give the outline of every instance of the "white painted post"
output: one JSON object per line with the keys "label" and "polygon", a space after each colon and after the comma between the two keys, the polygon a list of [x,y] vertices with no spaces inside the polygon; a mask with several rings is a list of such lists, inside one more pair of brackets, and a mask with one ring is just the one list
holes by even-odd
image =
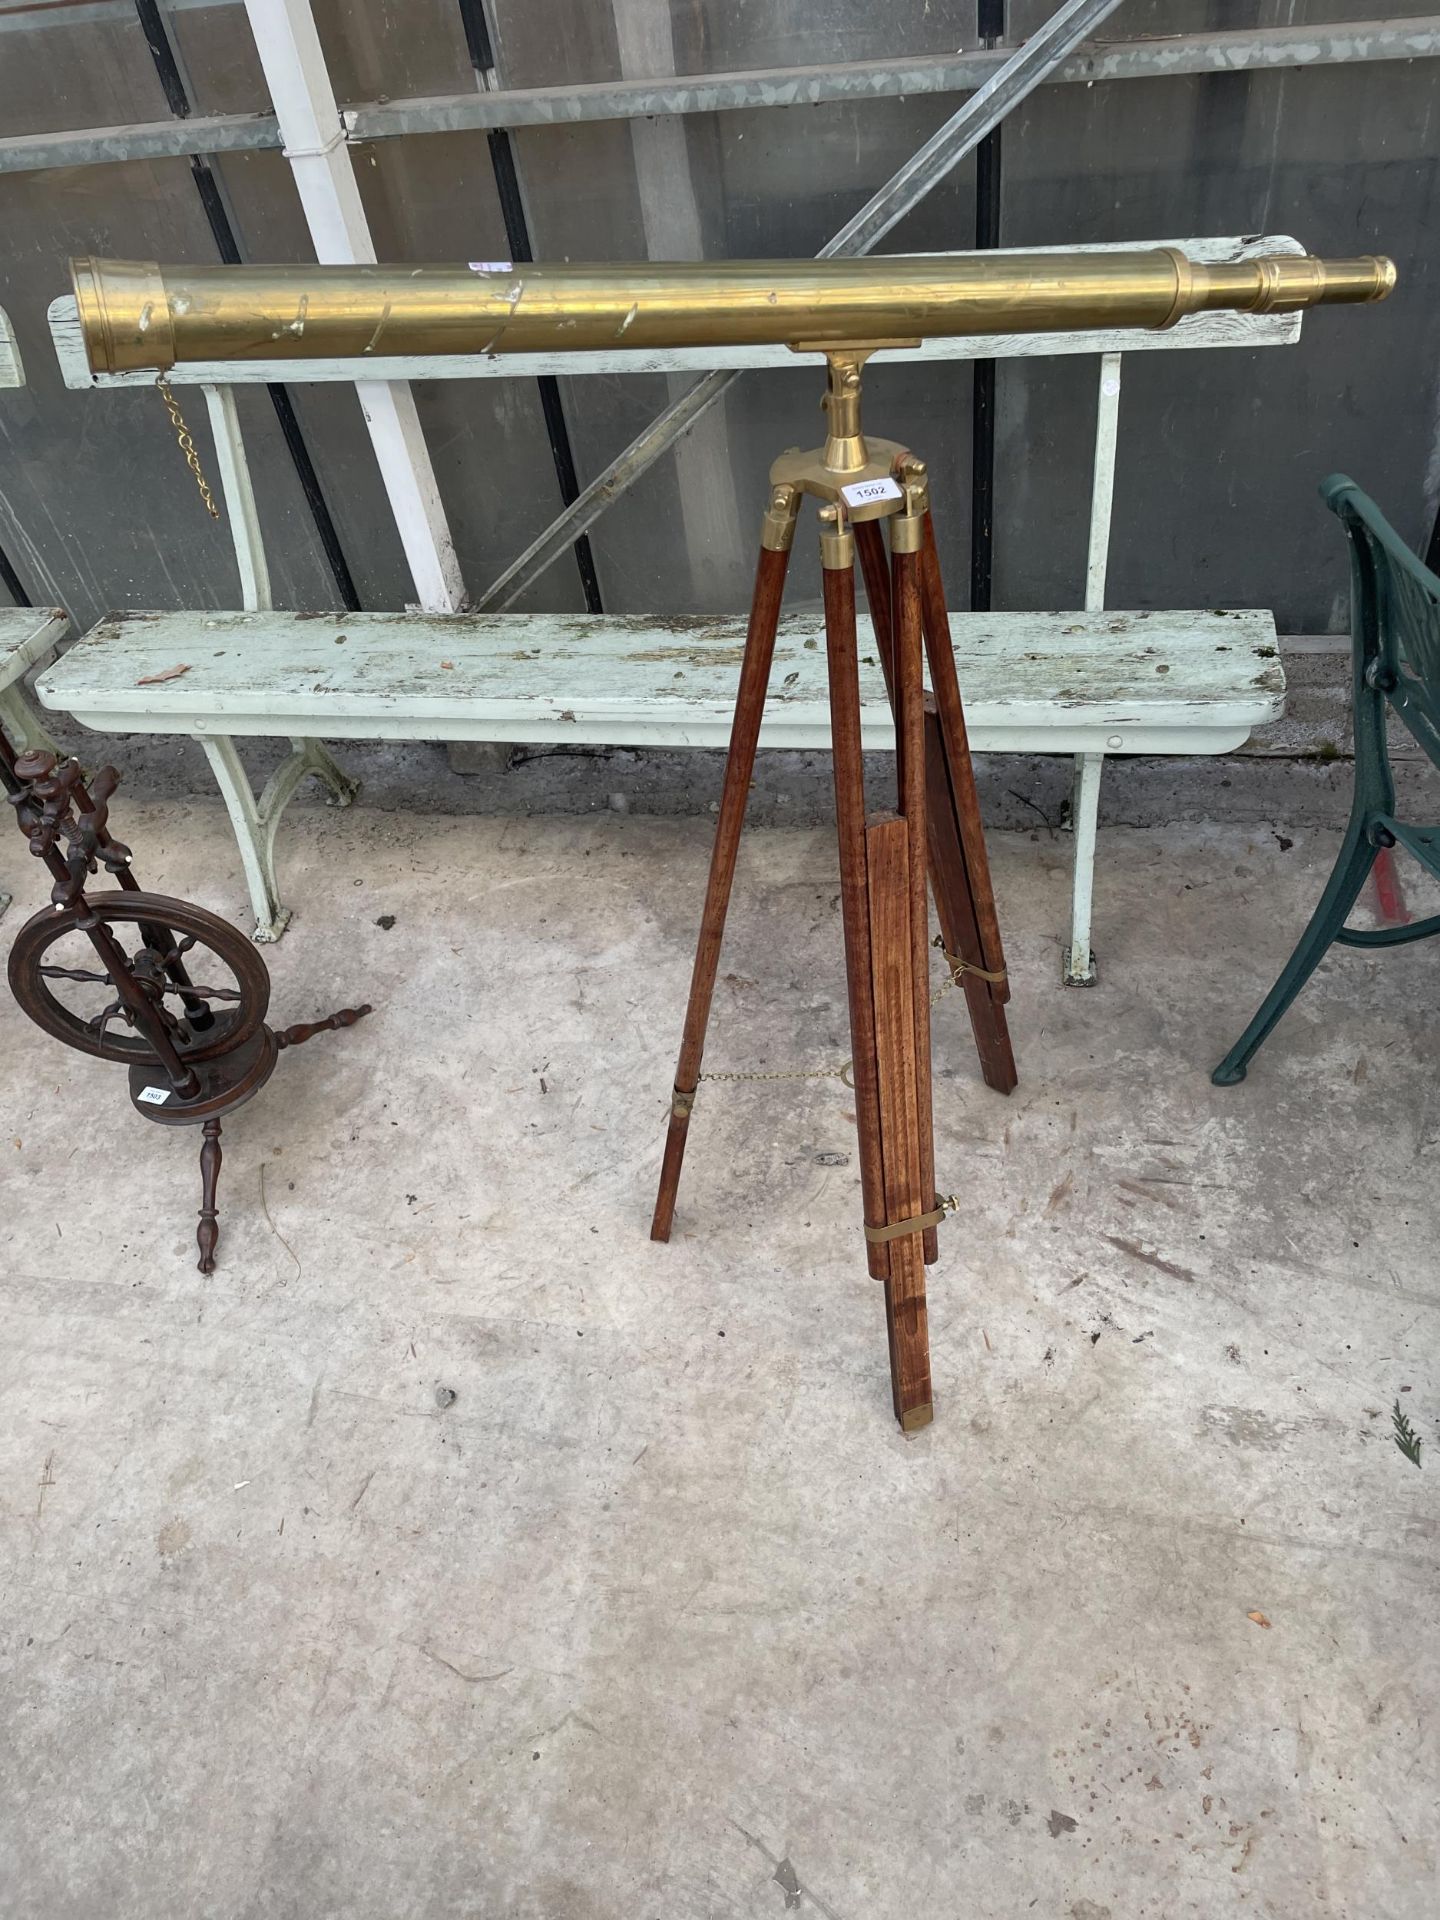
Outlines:
{"label": "white painted post", "polygon": [[[1071,827],[1074,835],[1071,939],[1063,957],[1062,976],[1065,985],[1095,985],[1098,975],[1091,943],[1091,927],[1099,797],[1105,756],[1098,754],[1076,755],[1071,804]],[[1104,607],[1112,517],[1122,357],[1117,351],[1101,355],[1084,604],[1085,612],[1101,612]]]}
{"label": "white painted post", "polygon": [[1104,609],[1112,515],[1122,357],[1117,351],[1101,355],[1084,607],[1087,612],[1098,612]]}
{"label": "white painted post", "polygon": [[[309,0],[244,0],[248,16],[318,260],[322,263],[370,263],[376,256]],[[422,609],[435,612],[455,611],[464,599],[464,586],[412,394],[408,384],[358,381],[356,389]]]}
{"label": "white painted post", "polygon": [[1071,940],[1063,955],[1062,976],[1065,986],[1094,986],[1097,979],[1096,963],[1090,943],[1092,903],[1100,784],[1104,761],[1103,754],[1076,754],[1070,825],[1074,835],[1074,855]]}
{"label": "white painted post", "polygon": [[[359,792],[359,783],[345,774],[319,740],[291,737],[291,753],[272,776],[258,802],[233,738],[219,734],[202,736],[202,743],[230,814],[255,915],[255,940],[265,943],[280,939],[292,911],[280,902],[274,864],[274,842],[282,811],[304,778],[313,773],[327,789],[329,804],[348,806]],[[232,386],[203,386],[213,436],[217,468],[240,579],[242,601],[245,611],[264,611],[273,608],[271,584],[250,472]]]}
{"label": "white painted post", "polygon": [[246,611],[270,610],[273,606],[271,586],[252,484],[232,388],[206,385],[203,389],[208,411],[219,473],[240,580],[242,605]]}

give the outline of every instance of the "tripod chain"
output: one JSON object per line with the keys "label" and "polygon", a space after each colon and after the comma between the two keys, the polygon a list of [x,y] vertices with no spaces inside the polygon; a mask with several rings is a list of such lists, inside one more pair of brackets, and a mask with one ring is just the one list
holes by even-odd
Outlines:
{"label": "tripod chain", "polygon": [[[701,1081],[732,1084],[837,1079],[853,1089],[852,1061],[848,1060],[840,1065],[826,1068],[781,1070],[723,1071],[704,1071],[697,1077]],[[973,974],[991,984],[1001,984],[1008,978],[1006,970],[989,970],[946,951],[943,936],[936,934],[931,945],[942,953],[949,971],[946,979],[930,993],[930,1005],[936,1005],[948,991],[962,985],[965,974]]]}
{"label": "tripod chain", "polygon": [[745,1083],[799,1081],[814,1079],[839,1079],[845,1086],[853,1088],[852,1070],[853,1062],[847,1059],[844,1063],[829,1068],[759,1071],[715,1071],[703,1072],[697,1077],[702,1081],[729,1083]]}

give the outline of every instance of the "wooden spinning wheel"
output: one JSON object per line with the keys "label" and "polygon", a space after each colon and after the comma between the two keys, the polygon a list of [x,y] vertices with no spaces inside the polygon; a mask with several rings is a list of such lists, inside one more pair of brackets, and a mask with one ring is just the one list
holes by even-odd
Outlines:
{"label": "wooden spinning wheel", "polygon": [[[120,776],[107,766],[87,785],[78,762],[41,752],[16,756],[0,732],[0,772],[32,853],[45,860],[56,880],[51,904],[22,926],[9,956],[8,981],[19,1007],[50,1036],[83,1053],[129,1066],[129,1093],[135,1110],[160,1126],[202,1125],[202,1202],[197,1233],[200,1272],[211,1273],[219,1234],[216,1190],[221,1162],[220,1116],[254,1097],[273,1073],[280,1051],[326,1031],[348,1026],[371,1011],[369,1005],[343,1009],[324,1020],[275,1032],[265,1024],[270,995],[269,973],[258,951],[235,927],[193,903],[141,891],[130,868],[130,851],[108,833],[108,803]],[[87,892],[85,882],[103,866],[119,881],[118,891]]]}
{"label": "wooden spinning wheel", "polygon": [[[159,1059],[139,1009],[139,999],[181,1058],[193,1064],[237,1049],[262,1026],[269,999],[269,974],[256,948],[237,929],[201,907],[162,896],[122,892],[91,895],[73,906],[40,910],[20,929],[7,964],[10,988],[27,1015],[60,1042],[97,1057],[132,1064]],[[120,978],[110,970],[64,964],[70,953],[56,951],[98,932],[125,958]],[[91,1015],[82,1004],[87,997],[104,1003]],[[134,933],[134,951],[128,951],[126,936]]]}

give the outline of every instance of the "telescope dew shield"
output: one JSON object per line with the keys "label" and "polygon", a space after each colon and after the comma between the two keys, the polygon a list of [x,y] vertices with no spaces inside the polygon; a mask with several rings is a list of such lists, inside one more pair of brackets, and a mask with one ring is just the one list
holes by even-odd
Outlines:
{"label": "telescope dew shield", "polygon": [[135,369],[165,370],[174,364],[176,357],[169,293],[159,267],[154,263],[81,259],[71,259],[70,270],[88,360],[92,373],[110,373]]}
{"label": "telescope dew shield", "polygon": [[71,269],[87,354],[92,371],[165,370],[177,362],[575,351],[736,345],[870,346],[944,336],[1039,333],[1087,328],[1164,328],[1193,312],[1221,309],[1268,312],[1384,298],[1395,285],[1395,266],[1383,257],[1336,261],[1294,255],[1207,266],[1172,248],[1133,251],[865,258],[854,260],[577,265],[162,267],[154,263],[74,259]]}

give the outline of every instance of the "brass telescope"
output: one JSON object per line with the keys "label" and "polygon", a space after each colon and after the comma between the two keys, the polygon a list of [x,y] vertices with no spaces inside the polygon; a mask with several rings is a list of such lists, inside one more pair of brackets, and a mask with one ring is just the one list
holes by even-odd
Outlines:
{"label": "brass telescope", "polygon": [[1332,261],[1310,256],[1278,256],[1231,263],[1198,263],[1172,247],[1107,253],[1025,253],[792,261],[570,265],[161,267],[155,263],[76,259],[70,263],[86,349],[92,371],[165,370],[178,362],[783,344],[821,348],[902,343],[940,336],[1044,332],[1083,328],[1167,328],[1189,313],[1211,310],[1272,312],[1383,299],[1395,285],[1395,266],[1382,256]]}
{"label": "brass telescope", "polygon": [[[216,511],[164,373],[178,362],[222,363],[330,359],[350,373],[363,358],[704,347],[726,349],[770,344],[824,354],[828,367],[824,445],[785,451],[772,465],[713,846],[669,1111],[650,1238],[670,1239],[689,1132],[702,1082],[809,1079],[813,1070],[704,1071],[704,1052],[797,523],[805,496],[816,502],[851,1058],[834,1072],[852,1097],[865,1261],[884,1292],[893,1410],[906,1433],[933,1417],[926,1278],[944,1216],[960,1204],[938,1186],[931,1063],[932,946],[941,948],[949,981],[964,995],[984,1082],[1002,1096],[1018,1084],[1006,1010],[1010,992],[931,507],[929,467],[908,447],[862,431],[862,367],[874,351],[937,337],[1165,328],[1207,309],[1267,313],[1385,298],[1396,280],[1390,260],[1281,256],[1212,265],[1162,247],[1130,250],[697,264],[199,267],[77,259],[71,266],[89,363],[97,373],[151,370],[211,513]],[[894,806],[872,809],[867,784],[860,664],[872,644],[895,723]],[[510,623],[480,618],[453,645],[487,644]],[[856,606],[857,562],[871,615],[863,643]]]}

